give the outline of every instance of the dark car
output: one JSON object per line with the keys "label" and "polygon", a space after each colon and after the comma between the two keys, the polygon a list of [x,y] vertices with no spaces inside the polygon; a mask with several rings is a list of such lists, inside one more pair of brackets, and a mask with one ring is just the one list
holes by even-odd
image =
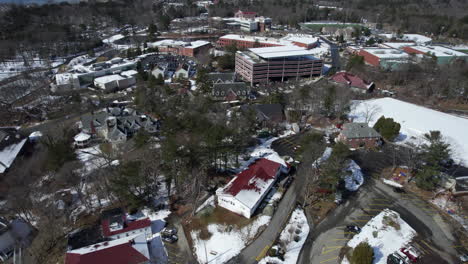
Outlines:
{"label": "dark car", "polygon": [[292,183],[294,179],[294,177],[290,176],[286,179],[286,180],[284,184],[283,183],[283,187],[286,189],[289,188],[289,187]]}
{"label": "dark car", "polygon": [[349,232],[356,233],[356,234],[361,232],[361,228],[357,226],[349,225],[347,226],[346,227],[346,231]]}
{"label": "dark car", "polygon": [[178,230],[176,229],[178,228],[172,227],[165,227],[161,232],[162,236],[163,235],[169,236],[176,235]]}
{"label": "dark car", "polygon": [[387,258],[387,264],[408,264],[408,262],[402,257],[396,253],[391,253]]}
{"label": "dark car", "polygon": [[177,235],[167,235],[161,234],[161,237],[163,241],[170,243],[175,243],[178,239]]}

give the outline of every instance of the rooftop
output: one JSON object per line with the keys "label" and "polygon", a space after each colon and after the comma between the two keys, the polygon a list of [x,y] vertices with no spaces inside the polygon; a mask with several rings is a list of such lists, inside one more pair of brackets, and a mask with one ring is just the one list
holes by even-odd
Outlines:
{"label": "rooftop", "polygon": [[415,46],[416,44],[412,42],[384,42],[386,43],[382,43],[382,45],[395,49],[400,49],[407,46]]}
{"label": "rooftop", "polygon": [[293,46],[282,46],[278,47],[274,47],[256,48],[252,48],[248,50],[260,57],[266,59],[270,59],[287,57],[304,56],[311,56],[316,54],[313,50],[304,48],[303,47]]}
{"label": "rooftop", "polygon": [[370,127],[369,127],[367,123],[347,123],[343,125],[343,129],[341,133],[348,139],[359,138],[371,138],[380,137],[380,134],[374,129]]}
{"label": "rooftop", "polygon": [[108,83],[114,81],[122,80],[125,78],[119,75],[107,75],[105,76],[99,77],[94,79],[95,82],[100,83]]}
{"label": "rooftop", "polygon": [[149,260],[149,254],[145,236],[142,234],[99,243],[67,252],[65,262],[67,264],[84,264],[103,263],[126,264],[136,264],[143,263]]}
{"label": "rooftop", "polygon": [[432,40],[432,39],[423,35],[417,34],[403,34],[400,36],[399,36],[396,34],[391,33],[389,34],[381,34],[379,35],[388,39],[392,39],[393,38],[402,40],[407,41],[413,41],[417,43],[424,43],[431,42]]}
{"label": "rooftop", "polygon": [[281,167],[281,164],[269,160],[264,158],[261,158],[251,165],[245,170],[241,172],[232,180],[227,184],[223,190],[223,192],[234,196],[242,203],[250,208],[253,208],[257,202],[269,188],[274,181],[277,174]]}
{"label": "rooftop", "polygon": [[399,50],[393,49],[387,48],[389,49],[383,48],[365,48],[361,50],[363,50],[371,54],[380,58],[391,59],[404,59],[409,58],[409,54]]}
{"label": "rooftop", "polygon": [[448,48],[441,46],[412,46],[411,48],[415,50],[417,50],[424,53],[429,53],[437,57],[448,57],[453,56],[468,57],[468,54],[461,52]]}

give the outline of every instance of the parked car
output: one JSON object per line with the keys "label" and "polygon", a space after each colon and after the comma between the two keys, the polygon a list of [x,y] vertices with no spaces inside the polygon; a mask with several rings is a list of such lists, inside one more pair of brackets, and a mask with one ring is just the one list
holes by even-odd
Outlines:
{"label": "parked car", "polygon": [[171,236],[173,235],[177,235],[177,230],[178,232],[177,228],[173,227],[165,227],[161,232],[162,235]]}
{"label": "parked car", "polygon": [[410,247],[402,248],[401,247],[400,252],[407,256],[409,260],[411,260],[412,264],[413,263],[419,262],[418,261],[420,257],[420,253],[414,247],[408,246]]}
{"label": "parked car", "polygon": [[387,264],[408,264],[407,260],[403,257],[401,256],[397,253],[391,253],[387,258]]}
{"label": "parked car", "polygon": [[356,233],[356,234],[361,232],[361,228],[357,226],[352,225],[348,225],[347,227],[346,225],[346,231],[349,232]]}
{"label": "parked car", "polygon": [[283,187],[286,189],[289,188],[289,187],[292,183],[294,179],[294,178],[293,176],[289,176],[286,180],[284,184],[283,183]]}
{"label": "parked car", "polygon": [[178,239],[177,235],[167,235],[161,234],[161,236],[162,240],[169,243],[173,243],[177,241]]}

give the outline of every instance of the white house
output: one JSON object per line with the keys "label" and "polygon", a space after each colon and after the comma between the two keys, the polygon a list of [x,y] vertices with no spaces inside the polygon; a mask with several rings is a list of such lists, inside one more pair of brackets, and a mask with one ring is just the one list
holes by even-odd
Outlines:
{"label": "white house", "polygon": [[218,205],[233,212],[249,218],[253,215],[256,209],[276,181],[281,172],[286,169],[284,165],[264,158],[261,158],[252,164],[245,170],[241,172],[235,177],[223,188],[218,189],[216,192],[218,203]]}
{"label": "white house", "polygon": [[83,132],[81,132],[75,136],[74,139],[74,143],[76,147],[80,148],[87,147],[89,144],[91,137],[92,136],[88,134]]}
{"label": "white house", "polygon": [[118,239],[135,235],[141,234],[147,238],[151,238],[152,234],[151,225],[151,220],[148,218],[128,219],[125,213],[120,213],[109,217],[102,219],[101,224],[102,230],[104,237],[111,239]]}
{"label": "white house", "polygon": [[154,77],[157,78],[158,78],[160,74],[164,80],[166,73],[166,68],[164,68],[158,65],[153,68],[152,72],[151,72]]}
{"label": "white house", "polygon": [[177,78],[182,78],[187,79],[191,76],[189,76],[190,72],[190,65],[184,63],[180,65],[180,66],[175,72],[174,76]]}

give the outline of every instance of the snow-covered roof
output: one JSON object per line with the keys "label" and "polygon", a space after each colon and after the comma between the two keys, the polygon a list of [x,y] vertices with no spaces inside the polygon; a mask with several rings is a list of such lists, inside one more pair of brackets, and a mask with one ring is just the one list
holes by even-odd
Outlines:
{"label": "snow-covered roof", "polygon": [[362,50],[372,54],[373,55],[382,59],[382,58],[387,59],[404,59],[409,58],[409,54],[406,53],[402,51],[394,49],[376,48],[364,48]]}
{"label": "snow-covered roof", "polygon": [[271,38],[265,37],[261,37],[246,35],[229,34],[221,37],[219,38],[221,39],[227,39],[243,41],[250,41],[254,42],[256,41],[264,43],[274,44],[281,45],[287,45],[291,43],[289,42],[281,41],[281,39]]}
{"label": "snow-covered roof", "polygon": [[315,54],[312,50],[301,47],[295,46],[282,46],[278,47],[272,47],[258,48],[254,48],[248,49],[252,52],[258,56],[266,59],[299,56],[311,56]]}
{"label": "snow-covered roof", "polygon": [[448,57],[455,56],[464,57],[468,57],[468,54],[458,51],[448,48],[441,46],[412,46],[411,49],[413,49],[423,53],[429,53],[437,57]]}
{"label": "snow-covered roof", "polygon": [[136,75],[139,73],[135,70],[129,70],[127,71],[123,71],[120,75],[127,77],[131,77]]}
{"label": "snow-covered roof", "polygon": [[198,40],[190,42],[183,41],[170,39],[164,39],[166,40],[156,41],[158,42],[149,43],[148,45],[155,47],[168,46],[179,46],[187,48],[197,48],[206,45],[210,44],[210,42],[202,40]]}
{"label": "snow-covered roof", "polygon": [[257,203],[260,198],[264,196],[265,192],[270,189],[276,178],[278,172],[282,166],[281,164],[264,158],[261,158],[251,165],[245,170],[240,173],[224,187],[223,192],[233,196],[243,204],[252,209]]}
{"label": "snow-covered roof", "polygon": [[102,84],[109,83],[115,81],[122,80],[125,78],[119,75],[108,75],[106,76],[99,77],[93,80],[95,81],[93,82]]}
{"label": "snow-covered roof", "polygon": [[285,41],[289,41],[301,43],[306,44],[313,44],[318,42],[320,38],[316,37],[311,36],[313,35],[301,34],[288,34],[288,35],[282,38],[281,40]]}
{"label": "snow-covered roof", "polygon": [[78,142],[82,142],[90,139],[91,137],[90,135],[83,132],[81,132],[74,137],[74,141]]}
{"label": "snow-covered roof", "polygon": [[4,173],[12,164],[23,147],[27,140],[28,139],[24,139],[19,142],[8,146],[7,146],[1,150],[0,151],[0,173]]}
{"label": "snow-covered roof", "polygon": [[413,41],[417,43],[427,43],[432,41],[432,39],[423,35],[417,34],[404,34],[400,37],[399,38],[397,34],[381,34],[379,35],[388,39],[394,38],[399,39],[406,41]]}
{"label": "snow-covered roof", "polygon": [[382,43],[381,45],[396,49],[400,49],[406,46],[415,46],[416,44],[412,42],[384,42],[386,43]]}

